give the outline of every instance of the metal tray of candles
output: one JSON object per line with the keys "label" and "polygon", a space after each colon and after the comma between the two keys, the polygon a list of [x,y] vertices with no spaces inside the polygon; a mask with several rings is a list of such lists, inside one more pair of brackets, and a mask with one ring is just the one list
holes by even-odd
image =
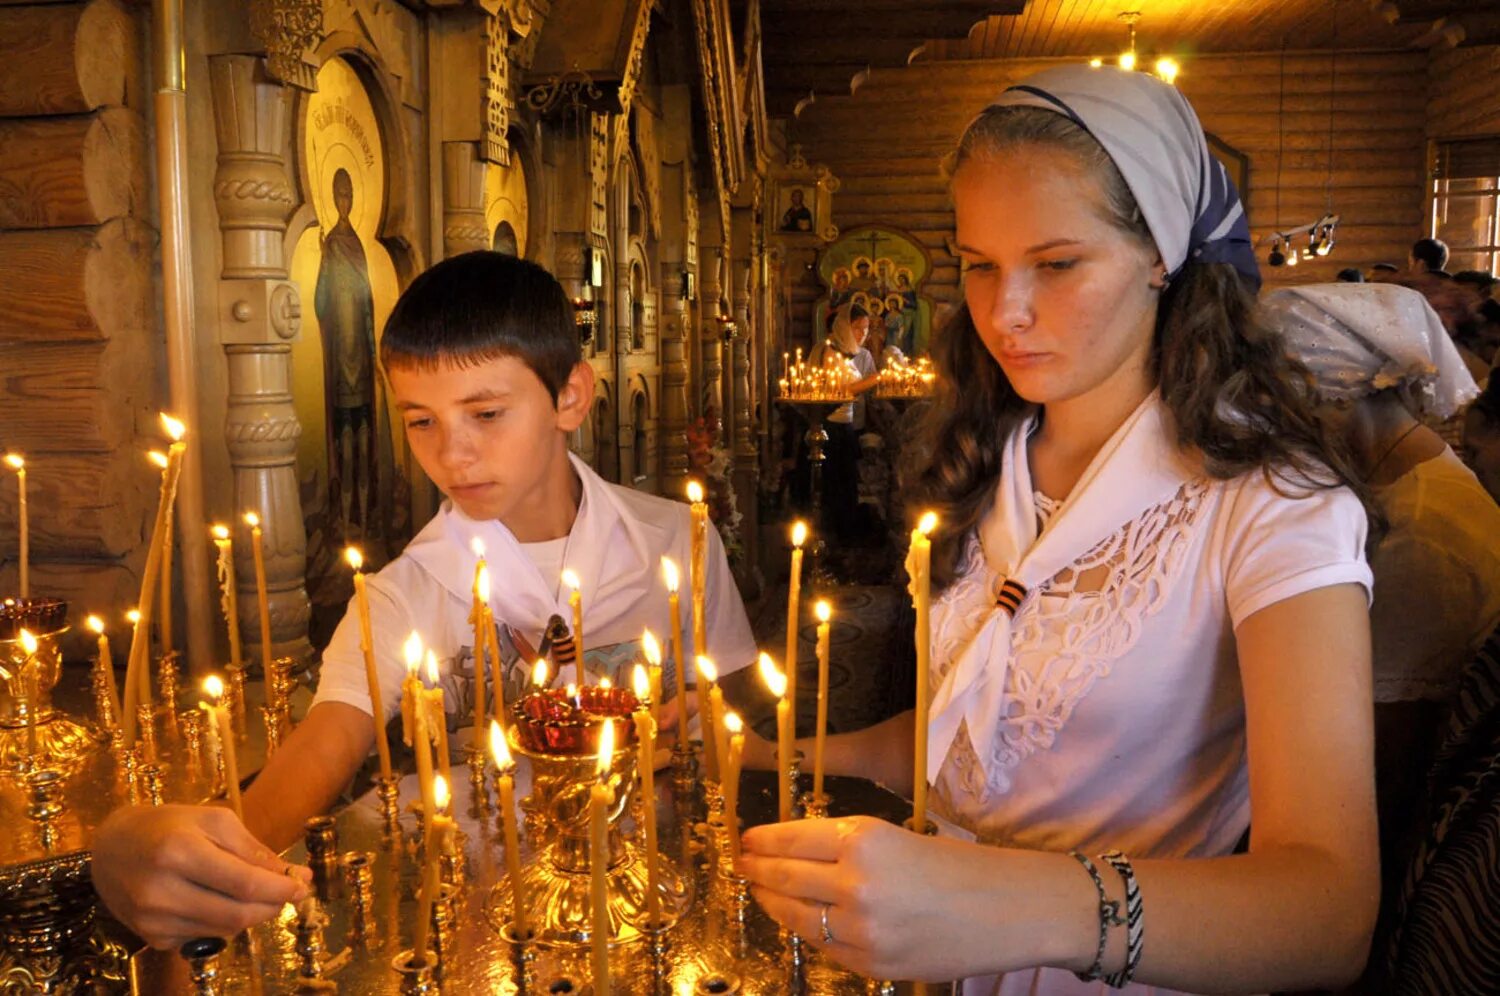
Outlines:
{"label": "metal tray of candles", "polygon": [[[388,833],[379,804],[369,795],[328,818],[312,820],[306,840],[287,851],[288,861],[309,861],[314,869],[319,907],[286,908],[279,919],[241,935],[214,957],[192,963],[173,953],[149,951],[136,956],[134,992],[154,994],[211,991],[228,994],[333,991],[360,994],[416,992],[473,993],[586,993],[592,991],[588,944],[518,945],[501,927],[507,893],[493,789],[475,795],[468,780],[456,779],[453,811],[460,816],[462,863],[455,862],[449,907],[435,906],[437,966],[430,980],[396,970],[410,952],[420,860],[416,814],[403,812],[397,834]],[[685,871],[688,896],[676,925],[658,933],[634,931],[629,941],[611,942],[609,957],[614,992],[626,996],[666,994],[852,994],[914,991],[910,984],[877,983],[839,968],[809,944],[794,939],[762,913],[727,869],[721,851],[724,833],[706,824],[704,797],[696,784],[665,773],[655,781],[659,842],[663,863]],[[911,817],[911,804],[864,779],[830,776],[826,781],[830,816],[867,814],[898,823]],[[777,798],[774,772],[746,771],[742,775],[741,821],[748,826],[776,819]],[[632,847],[640,844],[634,797],[627,801],[623,835]],[[521,849],[528,866],[537,862],[538,830],[533,820]],[[415,796],[410,777],[401,798]],[[926,993],[947,992],[948,986],[927,986]]]}

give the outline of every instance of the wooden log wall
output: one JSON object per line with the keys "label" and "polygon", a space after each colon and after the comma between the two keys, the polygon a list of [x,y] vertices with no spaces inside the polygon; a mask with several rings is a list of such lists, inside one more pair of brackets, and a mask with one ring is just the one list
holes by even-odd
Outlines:
{"label": "wooden log wall", "polygon": [[[1339,268],[1388,261],[1404,263],[1410,243],[1422,234],[1426,53],[1341,53],[1335,78],[1327,53],[1286,54],[1284,107],[1277,110],[1282,58],[1277,53],[1195,57],[1187,61],[1179,85],[1200,113],[1206,129],[1250,157],[1248,212],[1254,235],[1316,220],[1324,211],[1330,164],[1330,95],[1333,107],[1331,203],[1343,217],[1334,254],[1295,268],[1264,269],[1268,285],[1333,279]],[[834,222],[844,231],[866,223],[885,223],[908,230],[931,252],[934,268],[924,290],[939,301],[958,301],[958,265],[944,245],[954,226],[947,188],[938,166],[973,115],[1007,85],[1056,62],[1052,60],[923,61],[903,70],[876,70],[854,97],[819,98],[790,129],[790,140],[803,143],[808,161],[828,165],[843,185],[834,198]],[[821,289],[798,287],[796,318],[799,329],[809,328],[811,301]]]}
{"label": "wooden log wall", "polygon": [[[156,436],[155,356],[159,355],[155,269],[157,238],[150,216],[139,12],[117,0],[33,3],[0,2],[0,184],[0,423],[0,449],[24,452],[28,465],[33,594],[67,598],[76,614],[119,609],[135,602],[149,512],[154,504],[158,476],[143,455]],[[13,474],[0,474],[0,595],[16,591],[16,489]]]}
{"label": "wooden log wall", "polygon": [[1434,54],[1429,67],[1427,114],[1427,136],[1435,140],[1500,135],[1500,58],[1500,46],[1479,46],[1444,51]]}

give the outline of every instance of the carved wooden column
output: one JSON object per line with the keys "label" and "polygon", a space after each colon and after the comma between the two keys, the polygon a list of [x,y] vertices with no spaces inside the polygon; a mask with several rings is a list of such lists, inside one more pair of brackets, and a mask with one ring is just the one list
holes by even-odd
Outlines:
{"label": "carved wooden column", "polygon": [[[254,509],[262,517],[274,655],[303,658],[311,652],[308,637],[309,602],[305,589],[306,537],[295,466],[299,426],[291,392],[291,342],[301,329],[298,289],[288,281],[283,247],[287,221],[295,203],[286,165],[290,138],[290,92],[267,76],[259,56],[221,55],[209,58],[219,156],[214,188],[222,235],[224,267],[219,287],[220,335],[227,356],[229,392],[226,437],[234,475],[235,515]],[[259,629],[251,548],[241,522],[236,546],[241,630],[250,662],[259,657]]]}
{"label": "carved wooden column", "polygon": [[689,319],[689,303],[684,295],[683,264],[678,261],[664,261],[662,265],[662,320],[660,330],[660,359],[662,370],[662,393],[660,405],[660,426],[663,439],[660,493],[672,496],[682,495],[686,482],[688,465],[686,431],[689,422],[687,345],[686,330]]}
{"label": "carved wooden column", "polygon": [[487,163],[479,157],[477,143],[451,140],[442,144],[443,188],[443,237],[445,258],[466,252],[490,248],[491,243],[484,212],[485,176]]}
{"label": "carved wooden column", "polygon": [[731,365],[733,408],[732,416],[733,434],[733,454],[736,466],[746,466],[754,470],[756,454],[752,417],[754,401],[751,389],[751,354],[755,338],[755,330],[750,301],[752,274],[750,260],[735,259],[732,265],[732,281],[733,315],[736,325],[736,334],[732,342]]}
{"label": "carved wooden column", "polygon": [[703,415],[711,407],[721,420],[721,432],[727,432],[727,419],[723,407],[722,381],[723,377],[722,342],[722,325],[719,319],[722,314],[722,248],[718,245],[702,244],[700,248],[700,313],[699,341],[701,362],[700,371],[701,380],[697,387],[698,412]]}

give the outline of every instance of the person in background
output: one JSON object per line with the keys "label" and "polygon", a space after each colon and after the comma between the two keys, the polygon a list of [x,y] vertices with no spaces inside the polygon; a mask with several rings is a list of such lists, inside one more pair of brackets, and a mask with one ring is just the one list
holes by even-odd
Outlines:
{"label": "person in background", "polygon": [[1413,244],[1408,257],[1408,271],[1414,273],[1427,273],[1436,275],[1442,278],[1451,278],[1446,269],[1449,257],[1449,247],[1441,240],[1434,238],[1421,238]]}
{"label": "person in background", "polygon": [[878,383],[878,373],[874,358],[864,345],[870,329],[870,317],[863,307],[849,303],[836,312],[829,335],[811,351],[808,362],[816,367],[830,362],[847,364],[852,380],[850,388],[855,397],[828,416],[823,425],[830,438],[825,446],[826,461],[822,474],[823,526],[832,535],[848,541],[857,534],[860,433],[865,426],[866,400],[862,395]]}
{"label": "person in background", "polygon": [[1371,613],[1376,733],[1376,778],[1386,914],[1422,826],[1414,819],[1442,716],[1465,666],[1500,621],[1500,508],[1472,473],[1423,419],[1447,420],[1479,392],[1434,311],[1417,291],[1389,284],[1300,286],[1272,292],[1263,303],[1268,319],[1280,327],[1292,354],[1310,370],[1318,394],[1376,497],[1389,528],[1369,557],[1375,584]]}
{"label": "person in background", "polygon": [[1467,411],[1464,422],[1462,444],[1464,460],[1494,500],[1500,503],[1500,380],[1492,373],[1484,390]]}
{"label": "person in background", "polygon": [[1352,283],[1363,283],[1365,279],[1363,272],[1356,267],[1342,268],[1338,273],[1336,278],[1339,282]]}

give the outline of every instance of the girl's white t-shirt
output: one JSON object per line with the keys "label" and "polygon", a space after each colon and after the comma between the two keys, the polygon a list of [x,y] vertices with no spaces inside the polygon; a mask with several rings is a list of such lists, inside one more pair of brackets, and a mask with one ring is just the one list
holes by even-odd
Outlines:
{"label": "girl's white t-shirt", "polygon": [[[987,778],[962,727],[933,783],[937,812],[987,841],[1013,847],[1094,854],[1114,847],[1137,859],[1229,855],[1250,823],[1244,704],[1233,633],[1238,623],[1269,605],[1314,589],[1346,583],[1373,586],[1363,551],[1367,527],[1364,509],[1346,488],[1287,496],[1257,471],[1228,481],[1199,478],[1186,482],[1172,498],[1120,527],[1024,603],[1013,621],[1004,718],[990,744]],[[965,572],[933,604],[933,650],[965,640],[991,603],[996,575],[972,540]],[[967,981],[964,993],[1066,994],[1107,992],[1102,982],[1082,983],[1069,971],[1044,969]],[[1038,493],[1038,516],[1044,523],[1057,505]],[[1133,985],[1132,993],[1167,992]]]}

